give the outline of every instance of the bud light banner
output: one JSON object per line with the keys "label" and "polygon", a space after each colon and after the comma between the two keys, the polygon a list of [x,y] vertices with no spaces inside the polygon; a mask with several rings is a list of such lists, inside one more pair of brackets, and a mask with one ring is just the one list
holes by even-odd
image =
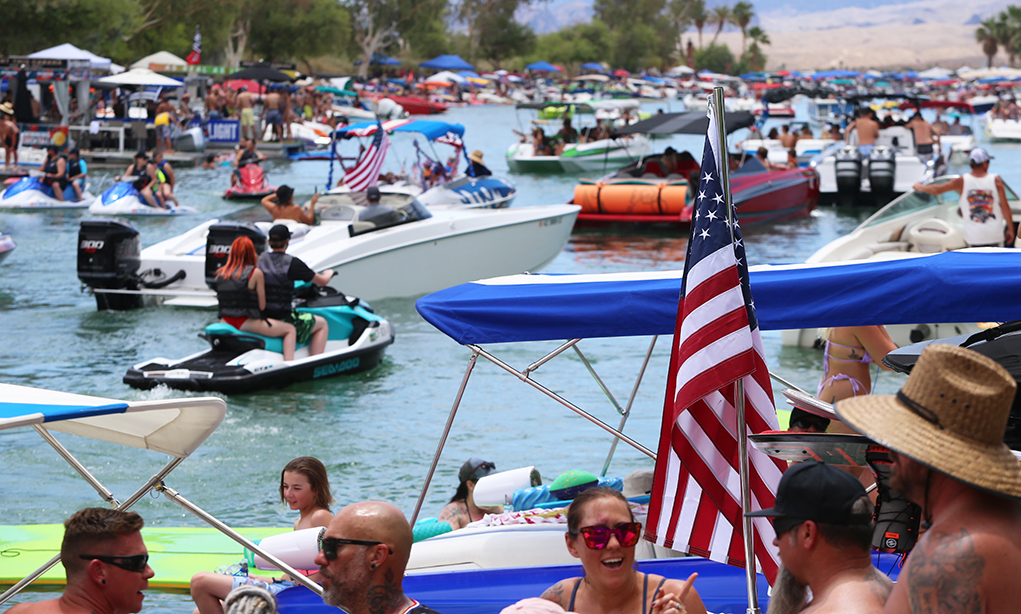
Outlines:
{"label": "bud light banner", "polygon": [[222,143],[237,143],[239,139],[239,120],[208,120],[206,127],[206,132],[207,140],[211,142]]}

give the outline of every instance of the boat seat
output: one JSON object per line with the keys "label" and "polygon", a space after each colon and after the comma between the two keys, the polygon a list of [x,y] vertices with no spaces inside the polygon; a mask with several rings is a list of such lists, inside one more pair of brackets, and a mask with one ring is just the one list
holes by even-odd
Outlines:
{"label": "boat seat", "polygon": [[847,260],[862,260],[871,258],[877,254],[892,252],[907,252],[910,244],[906,241],[887,241],[885,242],[877,242],[862,246],[851,252],[846,257]]}
{"label": "boat seat", "polygon": [[[328,341],[346,340],[350,344],[356,342],[366,328],[377,326],[371,323],[381,321],[380,317],[375,314],[359,308],[348,307],[303,307],[298,310],[325,318],[328,325]],[[206,336],[215,335],[228,335],[247,336],[263,340],[267,351],[282,353],[283,347],[282,337],[268,337],[240,330],[228,324],[221,322],[217,322],[207,326],[205,332]],[[298,343],[296,349],[308,346],[310,343]]]}
{"label": "boat seat", "polygon": [[908,242],[913,246],[914,250],[920,253],[939,253],[967,247],[962,230],[953,226],[948,222],[939,218],[928,218],[917,223],[909,228],[907,235]]}
{"label": "boat seat", "polygon": [[[263,340],[265,344],[265,349],[270,352],[283,353],[283,337],[268,337],[240,330],[228,324],[221,322],[217,322],[206,326],[205,333],[206,336],[219,335],[231,335],[246,336]],[[296,344],[296,348],[306,347],[310,343]]]}

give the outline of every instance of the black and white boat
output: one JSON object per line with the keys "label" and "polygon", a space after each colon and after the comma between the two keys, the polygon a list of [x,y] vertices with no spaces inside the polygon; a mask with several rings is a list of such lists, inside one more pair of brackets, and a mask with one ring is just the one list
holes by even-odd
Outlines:
{"label": "black and white boat", "polygon": [[136,388],[150,389],[162,384],[175,389],[198,391],[215,391],[231,394],[270,388],[280,388],[297,382],[356,373],[372,369],[380,363],[387,346],[394,342],[394,328],[388,321],[372,312],[371,308],[357,299],[327,290],[301,301],[296,307],[300,311],[322,316],[329,324],[329,334],[324,353],[310,356],[308,344],[297,346],[293,360],[284,361],[282,338],[272,338],[242,331],[222,322],[210,324],[200,336],[210,343],[210,349],[176,360],[156,358],[134,365],[123,378],[124,383]]}

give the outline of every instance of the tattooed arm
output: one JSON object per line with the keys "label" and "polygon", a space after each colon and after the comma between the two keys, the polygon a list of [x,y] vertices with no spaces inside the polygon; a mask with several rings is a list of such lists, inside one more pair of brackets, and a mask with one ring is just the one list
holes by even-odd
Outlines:
{"label": "tattooed arm", "polygon": [[568,601],[572,583],[579,579],[568,579],[559,582],[544,591],[541,598],[558,604],[566,610],[568,607]]}
{"label": "tattooed arm", "polygon": [[967,529],[961,528],[958,533],[951,533],[930,531],[925,540],[909,556],[907,586],[911,614],[977,614],[985,611],[985,601],[981,585],[986,564],[985,558],[977,551],[974,538]]}
{"label": "tattooed arm", "polygon": [[445,521],[449,523],[454,530],[465,527],[469,522],[466,505],[463,501],[454,501],[445,506],[438,517],[437,521]]}

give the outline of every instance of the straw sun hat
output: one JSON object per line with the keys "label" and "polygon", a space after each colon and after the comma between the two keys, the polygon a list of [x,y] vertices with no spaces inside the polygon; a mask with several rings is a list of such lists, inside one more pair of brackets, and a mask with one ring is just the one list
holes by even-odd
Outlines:
{"label": "straw sun hat", "polygon": [[475,150],[466,156],[471,160],[482,165],[483,161],[483,152],[480,150]]}
{"label": "straw sun hat", "polygon": [[945,344],[929,345],[923,352],[898,395],[869,395],[838,401],[835,411],[846,423],[878,443],[960,481],[984,490],[1021,500],[1021,463],[1002,441],[1017,385],[1012,376],[995,361],[972,350]]}

